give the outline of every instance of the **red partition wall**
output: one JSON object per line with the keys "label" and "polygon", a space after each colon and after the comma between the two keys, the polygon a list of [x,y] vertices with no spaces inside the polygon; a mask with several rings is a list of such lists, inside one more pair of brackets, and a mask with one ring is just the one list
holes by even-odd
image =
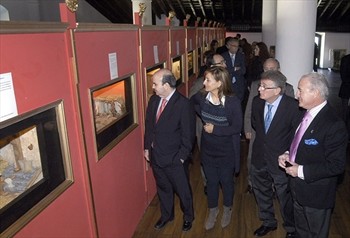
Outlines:
{"label": "red partition wall", "polygon": [[197,58],[198,66],[198,70],[200,67],[203,63],[203,54],[205,50],[203,46],[204,44],[204,28],[198,27],[197,30],[197,54],[198,60]]}
{"label": "red partition wall", "polygon": [[[144,179],[144,164],[142,139],[143,121],[141,120],[143,111],[140,71],[138,27],[131,25],[101,24],[79,24],[74,34],[79,82],[79,94],[89,168],[99,237],[131,237],[147,205],[147,198]],[[136,84],[136,109],[138,116],[138,126],[134,129],[108,152],[98,160],[95,139],[90,91],[93,87],[110,82],[109,53],[117,53],[118,77],[135,74]]]}
{"label": "red partition wall", "polygon": [[[197,47],[197,29],[193,27],[187,27],[186,29],[187,43],[187,52],[191,54],[186,58],[192,61],[189,63],[187,63],[188,67],[187,73],[188,75],[188,88],[189,90],[192,85],[194,80],[195,80],[198,73],[198,72],[199,67],[197,58],[198,60],[197,52],[198,54]],[[188,69],[190,65],[192,65],[192,69]]]}
{"label": "red partition wall", "polygon": [[59,23],[36,23],[28,24],[9,22],[1,22],[0,30],[0,73],[11,72],[17,104],[18,112],[20,114],[42,107],[58,100],[63,100],[69,147],[74,179],[74,183],[42,211],[14,236],[17,237],[94,237],[95,233],[91,201],[91,195],[87,180],[85,155],[81,136],[82,132],[79,119],[75,83],[73,78],[71,41],[66,31],[68,25]]}
{"label": "red partition wall", "polygon": [[[141,68],[143,87],[142,91],[143,95],[144,103],[144,114],[150,97],[153,94],[151,78],[146,76],[148,71],[156,70],[160,66],[166,68],[170,67],[168,60],[169,60],[169,28],[160,26],[143,26],[140,33],[141,43],[142,61]],[[148,202],[149,204],[156,194],[156,189],[154,177],[150,165],[144,159],[144,166],[146,186],[147,196]]]}
{"label": "red partition wall", "polygon": [[178,86],[178,88],[179,92],[186,96],[187,94],[187,84],[188,78],[186,73],[184,72],[187,72],[187,68],[185,56],[186,48],[185,49],[186,39],[186,32],[184,27],[170,27],[169,31],[170,47],[170,59],[169,61],[171,65],[172,59],[173,59],[177,57],[181,57],[182,61],[182,84]]}

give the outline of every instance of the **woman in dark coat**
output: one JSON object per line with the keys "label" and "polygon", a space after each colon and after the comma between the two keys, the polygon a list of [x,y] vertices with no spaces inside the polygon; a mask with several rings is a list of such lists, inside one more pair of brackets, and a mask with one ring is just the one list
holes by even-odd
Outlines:
{"label": "woman in dark coat", "polygon": [[204,227],[208,230],[214,227],[219,210],[218,204],[220,184],[223,192],[223,214],[220,226],[225,227],[229,224],[231,220],[234,189],[234,180],[233,178],[235,171],[239,171],[239,157],[235,152],[235,148],[239,148],[240,139],[240,133],[242,126],[242,113],[240,100],[233,94],[229,74],[225,68],[221,67],[211,67],[205,71],[204,78],[204,89],[193,96],[191,100],[194,104],[196,112],[203,122],[203,130],[201,138],[201,147],[200,151],[202,164],[207,180],[207,193],[209,214]]}

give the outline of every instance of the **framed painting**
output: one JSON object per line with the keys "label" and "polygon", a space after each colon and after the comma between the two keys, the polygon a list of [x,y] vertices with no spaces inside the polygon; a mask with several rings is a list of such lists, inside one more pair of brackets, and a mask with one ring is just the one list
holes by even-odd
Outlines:
{"label": "framed painting", "polygon": [[135,92],[135,75],[133,74],[118,78],[110,81],[101,85],[96,86],[90,89],[91,102],[93,115],[95,140],[98,157],[99,160],[134,129],[137,127],[137,110]]}
{"label": "framed painting", "polygon": [[46,207],[68,188],[73,182],[73,178],[64,112],[63,101],[61,100],[7,120],[0,123],[0,221],[0,227],[1,237],[8,237],[12,236]]}

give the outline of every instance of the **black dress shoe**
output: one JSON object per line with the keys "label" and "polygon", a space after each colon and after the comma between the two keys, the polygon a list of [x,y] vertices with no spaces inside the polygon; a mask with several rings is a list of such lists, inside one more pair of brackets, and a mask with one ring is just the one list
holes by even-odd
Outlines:
{"label": "black dress shoe", "polygon": [[294,232],[287,232],[286,237],[287,238],[295,238],[296,237],[296,233]]}
{"label": "black dress shoe", "polygon": [[250,194],[253,193],[253,189],[251,185],[248,185],[247,188],[246,192]]}
{"label": "black dress shoe", "polygon": [[263,226],[263,225],[257,229],[254,233],[255,236],[260,236],[258,237],[264,236],[269,232],[277,229],[277,227],[273,227]]}
{"label": "black dress shoe", "polygon": [[154,228],[158,230],[164,227],[167,223],[172,221],[173,220],[164,221],[160,219],[159,219],[155,225],[154,224]]}
{"label": "black dress shoe", "polygon": [[184,221],[182,229],[184,231],[189,231],[192,227],[192,222],[188,221]]}

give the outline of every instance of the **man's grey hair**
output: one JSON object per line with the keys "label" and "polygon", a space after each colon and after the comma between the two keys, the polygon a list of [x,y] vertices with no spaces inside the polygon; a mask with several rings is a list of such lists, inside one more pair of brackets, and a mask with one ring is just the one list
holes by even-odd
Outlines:
{"label": "man's grey hair", "polygon": [[301,79],[307,79],[311,86],[310,90],[317,90],[320,92],[320,96],[325,100],[327,100],[329,96],[329,87],[327,79],[324,74],[313,72],[302,76]]}

